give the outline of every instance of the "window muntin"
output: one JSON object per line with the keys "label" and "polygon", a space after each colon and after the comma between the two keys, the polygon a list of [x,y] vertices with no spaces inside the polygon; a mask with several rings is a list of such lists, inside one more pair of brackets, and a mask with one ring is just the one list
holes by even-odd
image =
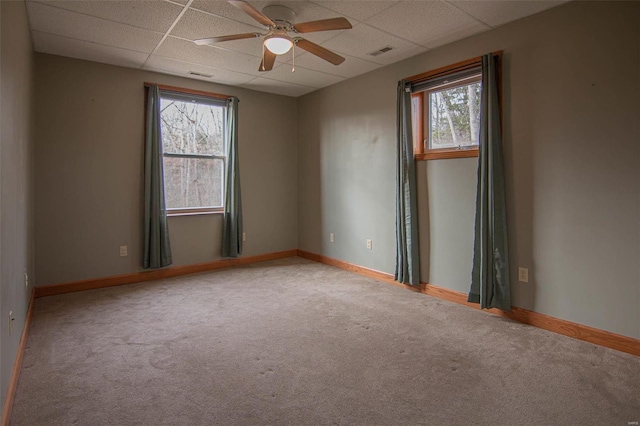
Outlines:
{"label": "window muntin", "polygon": [[222,211],[223,203],[224,171],[226,162],[224,140],[225,107],[223,102],[216,100],[208,100],[201,97],[190,97],[184,94],[174,94],[161,91],[161,126],[163,150],[165,193],[167,211],[169,215],[214,212]]}

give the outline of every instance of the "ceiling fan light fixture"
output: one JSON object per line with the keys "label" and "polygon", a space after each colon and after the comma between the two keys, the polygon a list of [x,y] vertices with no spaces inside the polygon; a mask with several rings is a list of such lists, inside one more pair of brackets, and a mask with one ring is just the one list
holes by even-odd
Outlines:
{"label": "ceiling fan light fixture", "polygon": [[293,47],[293,43],[289,37],[285,35],[277,34],[273,34],[275,35],[265,38],[264,44],[267,49],[273,53],[277,55],[281,55],[286,53]]}

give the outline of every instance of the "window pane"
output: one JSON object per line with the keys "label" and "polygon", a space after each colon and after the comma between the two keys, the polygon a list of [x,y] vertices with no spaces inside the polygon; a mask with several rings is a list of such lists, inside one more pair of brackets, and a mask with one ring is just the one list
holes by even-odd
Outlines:
{"label": "window pane", "polygon": [[165,190],[166,205],[168,209],[204,207],[222,207],[222,197],[224,160],[217,159],[184,158],[176,157],[164,157],[164,164]]}
{"label": "window pane", "polygon": [[161,98],[161,125],[163,148],[165,153],[177,153],[223,155],[223,141],[224,107],[207,105]]}
{"label": "window pane", "polygon": [[480,116],[480,82],[478,82],[429,93],[429,133],[429,148],[433,149],[466,147],[478,145],[479,120]]}

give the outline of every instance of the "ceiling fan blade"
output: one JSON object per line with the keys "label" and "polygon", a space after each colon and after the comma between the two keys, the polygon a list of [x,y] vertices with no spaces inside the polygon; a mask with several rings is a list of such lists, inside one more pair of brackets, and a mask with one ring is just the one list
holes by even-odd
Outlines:
{"label": "ceiling fan blade", "polygon": [[228,0],[229,3],[243,11],[255,20],[261,24],[270,27],[276,24],[269,18],[260,12],[248,3],[244,1],[240,0]]}
{"label": "ceiling fan blade", "polygon": [[338,65],[345,61],[345,58],[312,42],[302,38],[298,38],[296,41],[296,45],[304,50],[321,58],[335,65]]}
{"label": "ceiling fan blade", "polygon": [[293,26],[294,29],[299,33],[305,33],[321,31],[337,30],[346,29],[350,29],[353,27],[350,23],[346,18],[340,17],[341,18],[336,18],[314,21],[300,23]]}
{"label": "ceiling fan blade", "polygon": [[260,71],[269,71],[273,69],[273,66],[277,55],[265,48],[264,51],[263,58],[260,65],[259,70]]}
{"label": "ceiling fan blade", "polygon": [[245,34],[228,35],[195,40],[194,43],[198,45],[209,45],[214,44],[220,42],[238,40],[258,37],[262,34],[256,33],[243,33]]}

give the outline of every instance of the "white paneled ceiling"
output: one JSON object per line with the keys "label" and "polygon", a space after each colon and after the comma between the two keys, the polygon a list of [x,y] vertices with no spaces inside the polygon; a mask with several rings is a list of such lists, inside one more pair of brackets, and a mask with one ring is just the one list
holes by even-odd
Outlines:
{"label": "white paneled ceiling", "polygon": [[[346,58],[345,62],[336,66],[299,48],[295,48],[295,72],[292,73],[293,51],[277,57],[273,70],[264,72],[258,70],[262,54],[262,38],[253,38],[218,43],[213,46],[199,46],[192,42],[197,39],[242,33],[266,33],[266,28],[236,7],[222,0],[27,0],[27,7],[35,51],[128,67],[142,69],[296,97],[421,53],[433,48],[467,37],[561,4],[566,0],[550,1],[507,0],[500,1],[412,0],[407,1],[367,0],[318,0],[314,1],[270,0],[247,0],[257,11],[274,4],[288,7],[296,13],[295,23],[326,19],[344,16],[352,23],[353,29],[299,34],[307,39]],[[390,46],[391,51],[375,56],[371,53]],[[192,75],[192,71],[206,76]]]}

